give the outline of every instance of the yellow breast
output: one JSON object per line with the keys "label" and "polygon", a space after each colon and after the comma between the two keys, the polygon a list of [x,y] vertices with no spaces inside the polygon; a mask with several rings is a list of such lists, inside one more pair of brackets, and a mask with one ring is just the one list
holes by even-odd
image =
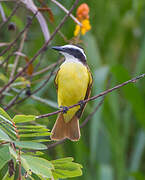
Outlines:
{"label": "yellow breast", "polygon": [[[70,106],[77,103],[81,100],[84,100],[88,86],[89,82],[89,76],[88,69],[82,63],[68,62],[63,64],[62,64],[56,78],[56,83],[58,86],[58,105],[61,106]],[[76,107],[71,109],[63,116],[65,116],[65,120],[66,122],[70,120],[77,111],[79,108],[79,106]]]}

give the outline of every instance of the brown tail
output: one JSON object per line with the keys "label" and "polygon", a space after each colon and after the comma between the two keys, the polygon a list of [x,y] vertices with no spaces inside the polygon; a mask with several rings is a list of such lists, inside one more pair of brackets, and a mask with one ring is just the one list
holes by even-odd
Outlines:
{"label": "brown tail", "polygon": [[80,134],[79,121],[77,117],[75,116],[67,123],[65,123],[64,118],[62,113],[61,112],[58,116],[58,117],[52,130],[51,140],[55,140],[57,141],[67,138],[73,141],[78,141],[80,138]]}

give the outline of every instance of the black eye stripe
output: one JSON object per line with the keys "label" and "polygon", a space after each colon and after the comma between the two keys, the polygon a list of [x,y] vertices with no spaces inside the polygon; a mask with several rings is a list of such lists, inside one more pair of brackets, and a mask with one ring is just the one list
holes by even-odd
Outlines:
{"label": "black eye stripe", "polygon": [[77,58],[84,63],[86,63],[86,58],[82,52],[78,49],[72,48],[63,48],[63,52],[65,52],[75,57],[76,58]]}

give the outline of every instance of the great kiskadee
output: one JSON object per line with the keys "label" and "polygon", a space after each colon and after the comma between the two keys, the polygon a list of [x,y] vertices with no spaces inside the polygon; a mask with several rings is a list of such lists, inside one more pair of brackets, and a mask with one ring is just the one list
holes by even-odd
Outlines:
{"label": "great kiskadee", "polygon": [[56,75],[55,80],[55,82],[57,90],[58,102],[58,106],[64,108],[64,112],[61,112],[58,116],[54,126],[51,133],[52,133],[51,138],[53,140],[61,140],[65,138],[67,138],[73,141],[75,141],[79,140],[80,136],[79,119],[82,113],[85,106],[85,104],[81,104],[81,106],[77,105],[79,106],[74,107],[65,112],[65,110],[67,110],[67,107],[75,104],[82,101],[82,100],[87,99],[90,95],[92,84],[92,76],[86,61],[86,56],[83,49],[77,46],[73,45],[65,45],[63,46],[59,46],[51,47],[55,50],[59,51],[65,58],[65,60],[59,68]]}

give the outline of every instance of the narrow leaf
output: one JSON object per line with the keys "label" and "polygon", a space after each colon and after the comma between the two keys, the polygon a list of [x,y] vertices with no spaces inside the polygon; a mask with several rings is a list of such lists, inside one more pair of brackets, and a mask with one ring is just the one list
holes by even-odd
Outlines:
{"label": "narrow leaf", "polygon": [[26,132],[30,132],[28,133],[33,132],[42,132],[40,133],[45,132],[47,132],[49,130],[44,128],[36,129],[29,129],[23,128],[25,129],[18,129],[19,133],[24,132],[22,133]]}
{"label": "narrow leaf", "polygon": [[35,116],[33,115],[16,115],[13,119],[14,122],[17,123],[22,123],[26,122],[35,121]]}
{"label": "narrow leaf", "polygon": [[0,148],[0,170],[11,158],[11,156],[9,150],[9,146],[8,145],[4,145],[4,146]]}
{"label": "narrow leaf", "polygon": [[1,129],[0,130],[0,140],[8,141],[12,141],[11,140],[7,134]]}
{"label": "narrow leaf", "polygon": [[11,119],[9,115],[1,108],[0,109],[0,115],[4,116],[4,117],[10,121],[11,121]]}
{"label": "narrow leaf", "polygon": [[50,136],[52,134],[49,132],[46,132],[42,133],[32,133],[24,134],[20,134],[20,137],[33,137],[46,136]]}
{"label": "narrow leaf", "polygon": [[47,149],[47,146],[41,143],[29,141],[14,141],[15,146],[20,148],[29,149],[38,150],[42,150]]}

